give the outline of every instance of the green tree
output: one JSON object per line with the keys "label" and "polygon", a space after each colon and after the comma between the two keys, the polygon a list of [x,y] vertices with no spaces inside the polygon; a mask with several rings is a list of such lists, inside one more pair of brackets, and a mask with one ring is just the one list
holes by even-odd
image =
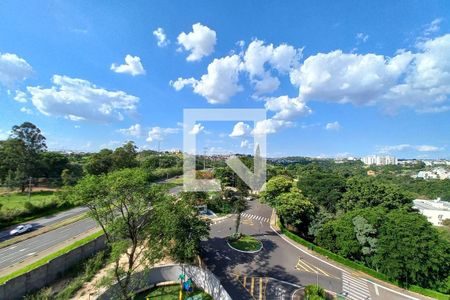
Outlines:
{"label": "green tree", "polygon": [[243,196],[244,195],[238,195],[237,199],[233,202],[233,211],[236,215],[235,226],[235,236],[238,236],[239,234],[239,230],[241,222],[241,216],[242,212],[246,210],[248,206],[247,203],[247,202]]}
{"label": "green tree", "polygon": [[324,300],[326,299],[326,295],[325,290],[321,287],[317,285],[309,285],[307,286],[306,286],[304,291],[305,293],[305,300]]}
{"label": "green tree", "polygon": [[266,182],[265,190],[260,194],[262,199],[273,207],[276,207],[276,203],[277,197],[284,193],[286,193],[290,191],[293,185],[293,182],[291,178],[284,176],[275,176]]}
{"label": "green tree", "polygon": [[[140,169],[125,169],[100,176],[88,176],[82,179],[73,189],[74,195],[90,208],[90,216],[95,219],[104,232],[108,246],[111,248],[111,258],[114,265],[111,276],[118,285],[121,299],[132,299],[132,294],[129,289],[132,284],[132,274],[139,265],[146,267],[162,257],[163,252],[160,246],[165,243],[156,243],[149,247],[145,247],[150,235],[152,234],[151,223],[154,216],[152,206],[166,198],[157,188],[150,185],[148,179],[148,174]],[[122,257],[126,258],[126,264],[119,263]]]}
{"label": "green tree", "polygon": [[137,148],[134,142],[130,141],[125,144],[121,147],[116,148],[111,155],[112,165],[112,170],[118,170],[126,168],[132,168],[138,166],[138,161],[136,160],[137,152]]}
{"label": "green tree", "polygon": [[297,185],[304,195],[314,203],[323,207],[329,212],[334,213],[336,209],[336,205],[341,199],[345,191],[346,179],[334,171],[323,169],[315,165],[303,169],[299,174]]}
{"label": "green tree", "polygon": [[391,278],[407,284],[416,284],[428,288],[438,288],[444,284],[450,274],[450,244],[441,237],[436,229],[429,223],[425,217],[415,212],[410,212],[403,210],[392,210],[387,215],[384,223],[379,230],[380,232],[374,261],[379,270]]}
{"label": "green tree", "polygon": [[276,206],[277,213],[278,213],[285,224],[293,225],[304,232],[311,220],[314,214],[315,210],[314,206],[297,188],[293,187],[290,192],[279,195],[276,200],[277,205]]}
{"label": "green tree", "polygon": [[60,153],[47,151],[49,152],[44,152],[39,155],[40,156],[39,177],[54,178],[58,179],[64,169],[68,168],[69,164],[69,159],[64,155]]}
{"label": "green tree", "polygon": [[113,151],[109,149],[103,149],[96,153],[94,154],[89,157],[85,165],[85,169],[88,174],[95,175],[105,174],[112,170],[113,166],[113,162],[112,155]]}
{"label": "green tree", "polygon": [[337,207],[344,211],[348,211],[353,209],[369,207],[374,207],[380,205],[389,209],[392,209],[404,207],[412,208],[412,195],[405,192],[395,185],[383,182],[373,177],[362,177],[356,176],[350,178],[347,182],[347,189]]}
{"label": "green tree", "polygon": [[10,138],[20,140],[24,142],[26,150],[30,152],[29,154],[36,154],[47,150],[46,142],[46,138],[42,135],[41,131],[37,126],[30,122],[25,122],[20,125],[16,125],[12,127]]}
{"label": "green tree", "polygon": [[[338,216],[324,224],[317,234],[315,241],[319,245],[332,251],[342,256],[355,260],[365,262],[368,266],[372,267],[372,259],[373,255],[376,250],[377,242],[374,241],[379,237],[379,231],[373,231],[372,229],[381,227],[385,219],[387,210],[379,205],[378,207],[353,210]],[[365,254],[363,252],[363,247],[371,247],[372,252]],[[362,234],[368,239],[374,239],[369,241],[363,239]]]}
{"label": "green tree", "polygon": [[200,250],[200,241],[209,236],[209,223],[199,218],[197,209],[187,202],[169,198],[165,201],[159,202],[155,205],[154,219],[152,221],[152,231],[148,243],[148,247],[152,247],[155,243],[163,243],[165,250],[172,259],[182,264],[188,263],[192,263],[199,254]]}

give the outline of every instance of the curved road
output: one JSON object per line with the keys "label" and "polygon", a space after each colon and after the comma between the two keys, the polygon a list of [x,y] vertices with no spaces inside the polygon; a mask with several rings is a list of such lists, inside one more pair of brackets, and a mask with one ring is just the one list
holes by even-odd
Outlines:
{"label": "curved road", "polygon": [[202,243],[202,256],[206,264],[221,280],[233,299],[295,299],[294,292],[303,286],[317,283],[321,286],[336,293],[345,293],[348,299],[362,300],[369,299],[429,299],[422,296],[404,291],[397,288],[392,289],[384,283],[376,283],[338,265],[332,261],[318,257],[313,253],[280,235],[270,227],[271,208],[255,200],[249,202],[250,208],[242,214],[241,227],[241,233],[249,234],[261,240],[264,246],[263,250],[255,254],[241,253],[231,249],[226,243],[226,238],[234,230],[235,218],[233,217],[223,220],[211,225],[211,238]]}

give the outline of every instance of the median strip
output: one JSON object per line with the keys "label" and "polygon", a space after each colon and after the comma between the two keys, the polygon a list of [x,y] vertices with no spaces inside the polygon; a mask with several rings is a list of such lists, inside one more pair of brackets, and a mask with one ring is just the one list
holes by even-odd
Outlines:
{"label": "median strip", "polygon": [[12,238],[2,242],[0,242],[0,249],[17,243],[34,237],[51,231],[70,224],[78,221],[88,217],[88,213],[84,213],[73,217],[59,222],[28,233]]}

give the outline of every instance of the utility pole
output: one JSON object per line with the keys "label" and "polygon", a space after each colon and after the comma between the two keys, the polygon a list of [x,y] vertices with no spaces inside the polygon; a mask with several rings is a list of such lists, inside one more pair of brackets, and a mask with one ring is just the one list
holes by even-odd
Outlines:
{"label": "utility pole", "polygon": [[204,168],[202,169],[206,170],[206,157],[207,147],[204,147],[204,158],[203,162],[204,164]]}
{"label": "utility pole", "polygon": [[31,195],[31,183],[32,177],[29,177],[29,181],[28,194],[28,201],[30,201]]}

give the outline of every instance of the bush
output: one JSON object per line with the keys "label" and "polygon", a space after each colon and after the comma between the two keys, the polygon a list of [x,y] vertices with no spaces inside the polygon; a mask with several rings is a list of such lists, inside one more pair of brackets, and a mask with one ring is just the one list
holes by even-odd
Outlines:
{"label": "bush", "polygon": [[325,291],[322,287],[315,285],[309,285],[305,287],[305,299],[310,300],[315,300],[326,299],[326,295]]}

